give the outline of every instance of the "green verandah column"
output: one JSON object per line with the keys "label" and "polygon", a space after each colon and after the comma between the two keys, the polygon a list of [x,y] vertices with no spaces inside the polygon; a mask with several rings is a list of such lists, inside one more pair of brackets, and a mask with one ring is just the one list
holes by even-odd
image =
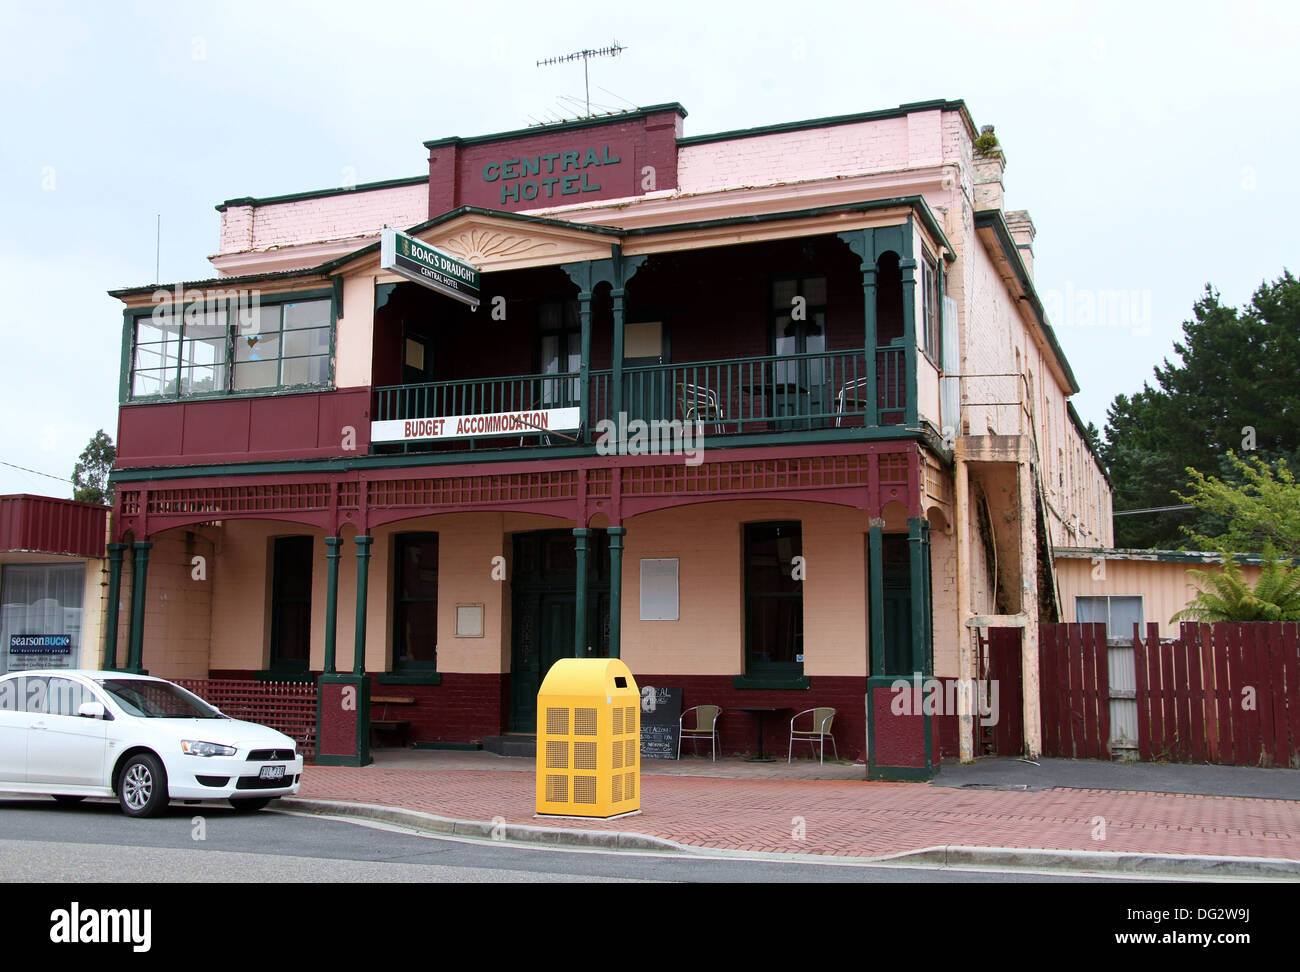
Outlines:
{"label": "green verandah column", "polygon": [[370,548],[373,542],[373,537],[360,535],[354,538],[357,546],[357,585],[353,674],[362,677],[365,673],[366,622],[368,588],[368,570],[371,553]]}
{"label": "green verandah column", "polygon": [[865,396],[866,401],[864,424],[869,427],[879,425],[878,402],[878,378],[876,366],[877,330],[876,303],[876,256],[875,233],[871,228],[843,232],[838,235],[859,259],[862,278],[864,319],[863,345],[864,349],[864,374],[858,377],[865,380]]}
{"label": "green verandah column", "polygon": [[336,670],[337,600],[338,594],[338,576],[342,542],[342,537],[326,537],[327,577],[326,608],[324,640],[324,656],[323,673],[334,674]]}
{"label": "green verandah column", "polygon": [[623,546],[623,539],[626,533],[626,528],[619,526],[610,526],[608,530],[610,550],[610,600],[609,605],[610,617],[609,621],[610,633],[610,658],[621,658],[621,602]]}
{"label": "green verandah column", "polygon": [[590,529],[583,527],[574,529],[576,559],[574,649],[574,657],[581,658],[586,657],[587,637],[587,603],[588,585],[587,568],[588,539],[591,533]]}
{"label": "green verandah column", "polygon": [[109,564],[109,582],[108,586],[105,625],[104,668],[111,670],[118,669],[118,634],[121,574],[126,543],[114,542],[107,545]]}
{"label": "green verandah column", "polygon": [[128,662],[126,670],[137,674],[142,673],[143,633],[149,554],[153,543],[146,541],[138,541],[133,544],[133,584],[129,636]]}

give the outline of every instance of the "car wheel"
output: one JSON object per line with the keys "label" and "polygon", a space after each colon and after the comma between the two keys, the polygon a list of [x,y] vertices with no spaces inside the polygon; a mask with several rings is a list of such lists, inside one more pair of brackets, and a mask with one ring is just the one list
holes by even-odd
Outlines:
{"label": "car wheel", "polygon": [[232,807],[238,812],[253,812],[261,810],[269,804],[273,798],[267,797],[262,797],[258,798],[231,798],[229,801]]}
{"label": "car wheel", "polygon": [[165,770],[157,757],[149,753],[141,753],[129,758],[123,768],[118,783],[118,793],[120,806],[126,815],[134,817],[150,817],[160,815],[169,802]]}
{"label": "car wheel", "polygon": [[68,806],[75,805],[83,801],[86,797],[79,795],[56,794],[51,796],[58,804]]}

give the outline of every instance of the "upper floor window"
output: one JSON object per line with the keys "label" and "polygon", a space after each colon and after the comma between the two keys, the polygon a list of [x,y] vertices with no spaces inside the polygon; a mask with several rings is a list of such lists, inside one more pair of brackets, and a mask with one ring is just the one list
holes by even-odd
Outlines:
{"label": "upper floor window", "polygon": [[926,255],[923,259],[922,279],[923,287],[923,350],[933,363],[938,364],[940,355],[940,280],[936,263]]}
{"label": "upper floor window", "polygon": [[130,398],[180,398],[328,384],[330,380],[331,306],[330,299],[259,301],[252,305],[242,293],[238,299],[232,297],[180,307],[161,307],[133,319]]}

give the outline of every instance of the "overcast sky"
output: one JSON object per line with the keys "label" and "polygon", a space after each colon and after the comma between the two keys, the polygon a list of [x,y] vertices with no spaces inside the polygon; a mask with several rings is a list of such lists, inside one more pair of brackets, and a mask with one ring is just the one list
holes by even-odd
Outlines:
{"label": "overcast sky", "polygon": [[[162,216],[161,280],[208,278],[218,239],[216,204],[230,197],[280,194],[426,173],[425,139],[493,133],[573,111],[560,98],[583,96],[581,64],[536,68],[535,60],[619,40],[626,52],[591,64],[593,102],[612,108],[680,101],[688,135],[882,108],[937,98],[965,100],[977,125],[994,124],[1007,156],[1006,208],[1029,210],[1038,229],[1035,278],[1083,391],[1073,401],[1083,417],[1101,426],[1113,395],[1137,391],[1171,349],[1207,282],[1239,306],[1263,280],[1297,268],[1300,6],[1294,4],[994,3],[649,3],[517,4],[467,3],[16,3],[0,0],[0,284],[4,293],[1,461],[68,478],[81,450],[99,427],[115,438],[122,307],[106,289],[155,282],[155,218]],[[0,491],[72,495],[67,484],[0,464]],[[1092,300],[1110,304],[1109,320],[1088,312]]]}

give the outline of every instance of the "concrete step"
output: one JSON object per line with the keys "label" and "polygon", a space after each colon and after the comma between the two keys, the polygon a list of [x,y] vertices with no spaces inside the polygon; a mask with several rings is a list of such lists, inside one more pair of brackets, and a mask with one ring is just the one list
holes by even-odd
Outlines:
{"label": "concrete step", "polygon": [[536,735],[524,733],[509,733],[501,736],[487,737],[482,738],[482,745],[484,750],[503,756],[527,758],[536,758]]}

